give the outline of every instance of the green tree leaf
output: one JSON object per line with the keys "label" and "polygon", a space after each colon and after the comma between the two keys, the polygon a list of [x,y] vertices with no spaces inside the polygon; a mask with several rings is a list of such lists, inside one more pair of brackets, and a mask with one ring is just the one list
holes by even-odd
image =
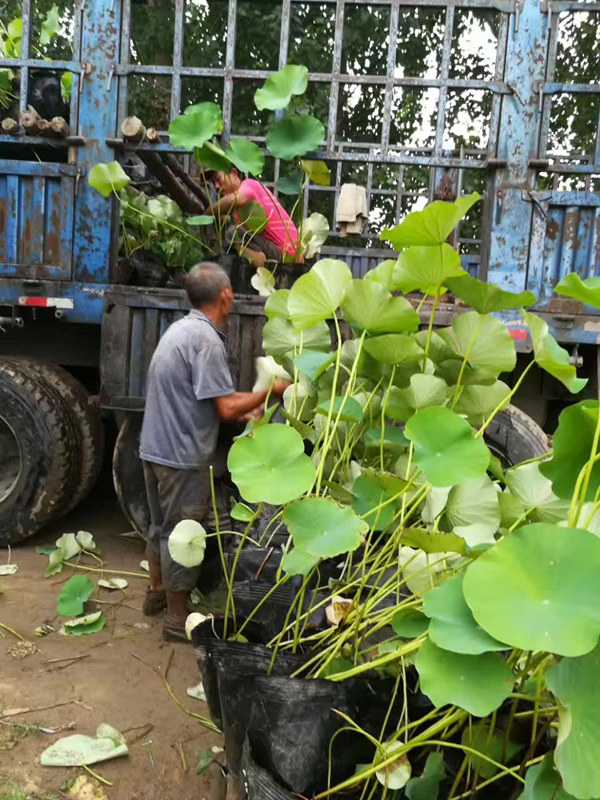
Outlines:
{"label": "green tree leaf", "polygon": [[331,173],[329,168],[326,163],[320,160],[301,160],[301,166],[303,171],[311,182],[319,185],[328,186],[330,185],[331,177]]}
{"label": "green tree leaf", "polygon": [[600,683],[598,679],[600,672],[600,646],[577,658],[566,658],[546,672],[546,682],[548,687],[559,700],[559,728],[554,760],[562,778],[565,791],[578,798],[594,798],[600,796]]}
{"label": "green tree leaf", "polygon": [[[550,460],[542,463],[539,468],[542,475],[551,481],[554,494],[570,503],[580,472],[592,456],[592,447],[599,414],[600,404],[595,400],[585,400],[565,408],[560,414],[558,427],[553,437],[553,454]],[[585,500],[593,500],[600,483],[600,463],[595,463],[592,468]]]}
{"label": "green tree leaf", "polygon": [[516,352],[514,344],[506,327],[493,317],[481,315],[474,311],[456,316],[452,322],[451,327],[444,330],[442,335],[460,357],[468,358],[468,363],[475,369],[482,370],[494,378],[503,372],[511,372],[516,366]]}
{"label": "green tree leaf", "polygon": [[278,505],[293,500],[311,489],[316,477],[315,467],[310,459],[304,452],[304,443],[302,437],[292,428],[282,424],[271,424],[258,428],[250,435],[236,440],[229,451],[228,466],[233,480],[245,500],[252,503],[263,502]]}
{"label": "green tree leaf", "polygon": [[600,309],[600,277],[592,277],[582,281],[577,273],[570,273],[563,278],[557,285],[554,290],[556,294],[562,295],[580,301],[585,304]]}
{"label": "green tree leaf", "polygon": [[441,752],[433,752],[428,755],[423,774],[419,777],[412,778],[406,785],[405,793],[408,800],[437,800],[439,795],[439,786],[445,775],[443,756]]}
{"label": "green tree leaf", "polygon": [[106,198],[113,192],[117,193],[129,185],[130,179],[117,161],[106,163],[100,163],[93,166],[88,173],[88,182],[91,187],[97,190],[100,194]]}
{"label": "green tree leaf", "polygon": [[383,231],[380,238],[384,241],[389,241],[396,250],[413,246],[427,246],[443,244],[466,213],[481,197],[476,193],[458,198],[454,203],[438,201],[428,204],[423,210],[409,213],[398,226]]}
{"label": "green tree leaf", "polygon": [[[477,622],[493,637],[510,645],[525,650],[543,650],[560,655],[577,656],[588,652],[596,645],[600,632],[600,539],[588,531],[560,527],[545,523],[534,523],[514,531],[484,553],[468,567],[463,586],[464,596]],[[502,587],[502,591],[490,591],[491,586]]]}
{"label": "green tree leaf", "polygon": [[492,651],[507,650],[507,646],[493,638],[477,624],[463,596],[463,572],[447,580],[440,586],[429,590],[424,596],[424,612],[431,620],[429,627],[429,636],[432,642],[446,650],[458,653],[474,655]]}
{"label": "green tree leaf", "polygon": [[75,616],[82,613],[85,603],[94,591],[94,585],[88,577],[80,575],[75,575],[68,580],[62,588],[58,596],[57,609],[58,614],[62,616]]}
{"label": "green tree leaf", "polygon": [[419,317],[412,305],[405,298],[393,296],[378,282],[355,279],[348,284],[340,307],[345,320],[352,326],[373,334],[416,332],[419,326]]}
{"label": "green tree leaf", "polygon": [[276,121],[269,128],[266,138],[266,146],[273,157],[288,160],[303,156],[317,149],[324,137],[324,126],[319,120],[311,116],[297,116]]}
{"label": "green tree leaf", "polygon": [[421,360],[424,356],[424,352],[420,346],[416,342],[414,337],[404,334],[385,334],[372,338],[366,339],[363,346],[365,351],[376,360],[386,364],[404,365],[413,364]]}
{"label": "green tree leaf", "polygon": [[400,254],[393,277],[393,289],[408,293],[418,290],[427,294],[436,295],[443,293],[448,278],[460,276],[466,274],[462,267],[458,253],[447,243],[439,245],[425,246],[411,246]]}
{"label": "green tree leaf", "polygon": [[368,531],[368,525],[355,514],[353,510],[347,507],[343,508],[331,500],[324,498],[308,497],[290,504],[284,511],[283,519],[291,534],[295,546],[305,553],[322,558],[330,558],[354,550],[361,544],[362,538]]}
{"label": "green tree leaf", "polygon": [[526,311],[521,313],[529,328],[533,343],[534,359],[539,366],[558,380],[572,393],[577,393],[586,385],[587,379],[576,378],[576,368],[569,363],[569,353],[559,345],[549,333],[547,324],[539,317]]}
{"label": "green tree leaf", "polygon": [[474,439],[470,424],[449,409],[441,407],[430,407],[416,413],[406,424],[405,431],[406,435],[415,445],[414,462],[423,472],[428,481],[435,486],[451,486],[482,477],[486,472],[490,458],[489,450],[481,439]]}
{"label": "green tree leaf", "polygon": [[183,148],[191,151],[197,148],[201,148],[216,134],[222,129],[221,110],[216,103],[206,102],[191,107],[183,114],[176,117],[171,121],[168,131],[171,142],[174,146]]}
{"label": "green tree leaf", "polygon": [[263,172],[265,160],[264,155],[258,146],[253,141],[242,139],[232,139],[225,153],[225,157],[228,158],[235,167],[242,172],[248,173],[254,176],[258,176]]}
{"label": "green tree leaf", "polygon": [[481,314],[485,314],[532,305],[536,300],[535,295],[528,291],[514,293],[502,290],[497,285],[481,281],[466,274],[462,276],[448,279],[446,284],[448,289],[472,308]]}
{"label": "green tree leaf", "polygon": [[292,287],[288,300],[288,308],[291,320],[295,327],[299,329],[304,329],[333,316],[337,310],[344,295],[346,289],[352,278],[349,267],[342,261],[331,259],[322,259],[315,264],[308,273],[298,278]]}
{"label": "green tree leaf", "polygon": [[446,705],[455,705],[478,717],[485,717],[498,708],[511,693],[514,682],[514,676],[505,661],[493,652],[476,655],[458,654],[445,650],[426,640],[417,653],[415,664],[420,677],[421,690],[427,695],[436,708]]}
{"label": "green tree leaf", "polygon": [[517,800],[575,800],[573,795],[567,793],[563,787],[560,775],[555,768],[552,753],[547,753],[542,762],[529,767],[525,776],[525,786],[523,791]]}
{"label": "green tree leaf", "polygon": [[308,83],[307,75],[308,71],[307,67],[296,65],[286,65],[282,70],[269,76],[261,88],[257,89],[254,95],[254,102],[258,110],[277,110],[286,108],[294,95],[302,95],[306,90]]}

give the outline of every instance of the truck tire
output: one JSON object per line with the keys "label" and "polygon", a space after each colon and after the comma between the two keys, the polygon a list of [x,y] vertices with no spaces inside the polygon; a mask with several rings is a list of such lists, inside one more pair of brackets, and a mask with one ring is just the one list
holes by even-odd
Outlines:
{"label": "truck tire", "polygon": [[79,471],[76,484],[71,498],[63,510],[65,513],[77,506],[95,484],[102,465],[104,453],[104,430],[100,410],[91,400],[86,390],[80,382],[64,369],[56,364],[29,357],[18,360],[53,387],[59,394],[66,406],[75,428],[79,447]]}
{"label": "truck tire", "polygon": [[0,545],[15,544],[33,534],[50,518],[60,513],[70,495],[79,467],[77,455],[73,455],[75,444],[71,420],[64,404],[54,389],[48,383],[14,360],[2,359],[0,363]]}
{"label": "truck tire", "polygon": [[142,416],[141,412],[126,415],[120,426],[113,453],[113,479],[116,493],[123,512],[133,528],[146,539],[150,523],[150,513],[147,501],[142,462],[139,456],[139,450]]}
{"label": "truck tire", "polygon": [[485,440],[493,454],[499,458],[505,469],[526,460],[540,456],[549,450],[549,442],[548,437],[539,425],[525,413],[515,406],[509,405],[506,409],[498,413],[485,432]]}

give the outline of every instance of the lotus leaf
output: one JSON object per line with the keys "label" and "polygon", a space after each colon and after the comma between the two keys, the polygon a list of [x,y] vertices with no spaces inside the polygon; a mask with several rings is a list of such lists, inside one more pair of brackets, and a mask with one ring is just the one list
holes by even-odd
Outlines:
{"label": "lotus leaf", "polygon": [[291,534],[295,546],[305,553],[322,558],[330,558],[354,550],[361,544],[362,538],[368,531],[368,525],[348,507],[342,508],[331,500],[325,498],[309,497],[293,502],[285,509],[283,518]]}
{"label": "lotus leaf", "polygon": [[295,65],[286,65],[282,70],[269,76],[262,87],[256,90],[254,97],[255,106],[259,110],[279,110],[287,107],[293,95],[302,95],[306,91],[308,70],[305,66]]}
{"label": "lotus leaf", "polygon": [[278,317],[285,319],[289,319],[288,308],[288,299],[290,291],[289,289],[279,289],[272,293],[268,298],[265,304],[265,314],[269,320]]}
{"label": "lotus leaf", "polygon": [[397,451],[405,450],[410,444],[401,428],[390,425],[385,425],[383,429],[383,436],[381,427],[372,428],[366,431],[364,438],[364,443],[367,448],[384,448],[384,450]]}
{"label": "lotus leaf", "polygon": [[474,437],[469,423],[445,407],[430,407],[416,413],[406,424],[405,433],[415,446],[414,455],[414,462],[423,472],[429,482],[436,486],[451,486],[481,477],[486,473],[490,458],[490,453],[483,441]]}
{"label": "lotus leaf", "polygon": [[398,563],[404,577],[407,586],[413,594],[420,595],[441,582],[443,573],[448,570],[451,558],[457,558],[454,553],[445,552],[436,552],[430,556],[425,551],[413,549],[404,545],[399,548]]}
{"label": "lotus leaf", "polygon": [[68,580],[64,585],[58,595],[57,608],[58,613],[62,616],[75,616],[82,613],[85,603],[94,591],[94,586],[92,582],[88,577],[80,575],[75,575]]}
{"label": "lotus leaf", "polygon": [[[376,778],[378,782],[390,790],[398,790],[403,788],[407,783],[410,778],[412,771],[411,765],[406,754],[404,753],[399,755],[397,759],[383,769],[376,772]],[[396,741],[382,745],[383,752],[379,755],[381,759],[387,759],[396,751],[405,747],[404,743],[399,741]]]}
{"label": "lotus leaf", "polygon": [[294,364],[298,370],[307,376],[313,381],[317,380],[329,367],[335,361],[336,353],[328,353],[313,351],[307,351],[294,358]]}
{"label": "lotus leaf", "polygon": [[439,793],[439,786],[445,775],[443,756],[441,752],[433,752],[428,755],[423,774],[419,777],[413,778],[408,782],[405,789],[405,793],[408,800],[437,800]]}
{"label": "lotus leaf", "polygon": [[485,632],[476,622],[463,596],[463,574],[459,574],[445,581],[442,585],[427,592],[424,597],[424,612],[431,620],[429,627],[429,637],[436,645],[452,652],[475,655],[487,652],[508,649],[506,645],[498,641]]}
{"label": "lotus leaf", "polygon": [[[564,528],[546,523],[534,523],[516,530],[502,539],[468,567],[463,586],[464,596],[476,620],[491,636],[523,650],[543,650],[566,656],[578,656],[587,653],[596,645],[600,631],[600,584],[597,579],[600,563],[600,539],[588,531]],[[502,587],[502,591],[490,591],[491,586]]]}
{"label": "lotus leaf", "polygon": [[194,147],[193,153],[195,161],[208,170],[212,170],[228,172],[231,168],[231,162],[222,149],[215,143],[211,141],[207,141],[202,147]]}
{"label": "lotus leaf", "polygon": [[95,738],[79,734],[71,735],[58,740],[43,751],[40,757],[40,763],[44,766],[67,767],[90,765],[128,754],[128,748],[124,738],[120,732],[108,725],[102,724],[97,729]]}
{"label": "lotus leaf", "polygon": [[329,168],[326,163],[320,160],[301,160],[301,166],[303,171],[311,182],[320,185],[329,186],[331,181],[331,173]]}
{"label": "lotus leaf", "polygon": [[529,328],[532,339],[534,355],[534,359],[539,366],[565,385],[571,393],[577,393],[586,385],[587,379],[576,378],[576,368],[570,364],[570,354],[558,344],[548,331],[548,326],[541,318],[533,314],[523,311],[522,314]]}
{"label": "lotus leaf", "polygon": [[452,533],[433,533],[425,529],[409,528],[404,531],[402,538],[402,542],[409,547],[417,548],[428,554],[455,553],[463,555],[466,550],[466,543],[464,539]]}
{"label": "lotus leaf", "polygon": [[559,701],[559,727],[554,759],[561,776],[565,791],[577,798],[595,798],[600,796],[600,684],[598,680],[600,665],[600,647],[596,646],[594,650],[577,658],[565,658],[546,672],[546,682],[548,687]]}
{"label": "lotus leaf", "polygon": [[458,253],[448,244],[429,246],[412,246],[402,252],[399,257],[393,278],[393,289],[398,289],[405,293],[409,293],[417,290],[432,295],[443,294],[445,281],[449,278],[456,277],[466,274],[462,267]]}
{"label": "lotus leaf", "polygon": [[88,173],[88,182],[91,187],[97,190],[100,194],[106,198],[113,192],[119,192],[129,185],[130,179],[118,162],[115,161],[107,163],[100,163],[93,166]]}
{"label": "lotus leaf", "polygon": [[432,375],[418,373],[411,376],[409,387],[405,389],[400,389],[392,386],[385,408],[386,416],[404,422],[417,410],[431,406],[442,406],[446,403],[448,395],[448,387],[444,380]]}
{"label": "lotus leaf", "polygon": [[333,406],[329,399],[318,405],[316,409],[317,413],[328,416],[331,410],[332,416],[343,421],[353,423],[362,421],[363,416],[363,412],[362,408],[356,399],[349,397],[336,396],[333,400]]}
{"label": "lotus leaf", "polygon": [[502,410],[508,406],[510,401],[510,388],[500,380],[490,385],[483,385],[473,384],[461,386],[459,398],[454,409],[459,414],[465,416],[472,425],[480,426],[487,422],[489,415],[497,409]]}
{"label": "lotus leaf", "polygon": [[368,354],[377,360],[386,364],[403,365],[416,363],[424,357],[424,352],[419,346],[413,337],[405,334],[385,334],[364,340],[364,348]]}
{"label": "lotus leaf", "polygon": [[65,621],[64,626],[64,631],[65,635],[89,635],[100,631],[106,626],[106,619],[102,611],[98,611],[93,613]]}
{"label": "lotus leaf", "polygon": [[293,500],[311,489],[316,476],[315,468],[309,457],[305,455],[303,439],[294,429],[282,424],[270,424],[257,429],[253,434],[236,440],[229,451],[228,466],[233,479],[244,499],[249,502],[264,502],[276,505]]}
{"label": "lotus leaf", "polygon": [[350,270],[344,262],[332,259],[322,259],[315,264],[308,273],[297,279],[292,288],[288,297],[288,308],[290,317],[295,327],[299,329],[304,329],[330,318],[337,311],[346,289],[352,278]]}
{"label": "lotus leaf", "polygon": [[300,575],[307,576],[313,568],[318,564],[320,557],[306,552],[298,547],[294,547],[291,551],[286,552],[282,560],[282,568],[285,574],[290,575]]}
{"label": "lotus leaf", "polygon": [[523,513],[527,512],[527,518],[533,522],[545,522],[556,523],[567,518],[570,504],[566,500],[561,500],[553,493],[551,481],[542,474],[538,462],[515,467],[505,472],[504,481],[511,494],[518,499],[523,508]]}
{"label": "lotus leaf", "polygon": [[122,578],[113,578],[109,579],[100,579],[98,582],[98,586],[105,588],[112,591],[117,590],[123,590],[127,588],[128,584],[127,580]]}
{"label": "lotus leaf", "polygon": [[255,362],[256,374],[256,380],[252,389],[253,392],[258,392],[269,388],[274,381],[280,379],[290,381],[291,377],[288,372],[275,361],[272,356],[262,356],[256,358]]}
{"label": "lotus leaf", "polygon": [[517,293],[505,291],[495,284],[481,281],[466,274],[458,278],[449,278],[446,285],[451,292],[480,314],[485,314],[532,305],[536,299],[535,295],[528,291]]}
{"label": "lotus leaf", "polygon": [[368,476],[363,474],[355,480],[352,491],[354,496],[352,504],[354,511],[366,521],[371,529],[376,531],[383,530],[390,525],[394,517],[395,510],[392,502],[380,508],[377,507],[390,500],[391,496],[377,483]]}
{"label": "lotus leaf", "polygon": [[238,521],[249,522],[255,517],[255,511],[244,503],[239,502],[235,502],[232,506],[230,513],[230,517]]}
{"label": "lotus leaf", "polygon": [[[516,754],[523,748],[511,739],[506,740],[505,732],[501,730],[494,732],[490,731],[490,727],[485,721],[464,727],[460,742],[465,746],[477,751],[496,762],[510,764]],[[480,756],[467,754],[471,769],[477,770],[478,774],[483,778],[490,778],[498,772],[498,768],[488,760]]]}
{"label": "lotus leaf", "polygon": [[346,288],[345,294],[341,304],[341,310],[345,320],[353,327],[366,331],[371,334],[414,332],[418,330],[419,324],[419,318],[414,308],[405,298],[394,297],[380,284],[374,281],[367,281],[359,279],[350,282]]}
{"label": "lotus leaf", "polygon": [[498,491],[488,476],[486,475],[473,481],[467,481],[451,488],[444,508],[440,528],[447,530],[452,530],[458,535],[465,539],[470,548],[484,542],[495,543],[494,535],[500,526],[500,511],[498,499]]}
{"label": "lotus leaf", "polygon": [[19,568],[17,564],[5,564],[0,566],[0,576],[9,576],[17,573]]}
{"label": "lotus leaf", "polygon": [[174,146],[183,148],[187,150],[194,150],[194,148],[201,148],[216,134],[222,130],[222,119],[221,110],[217,104],[209,102],[204,102],[193,106],[187,109],[186,113],[175,118],[171,121],[168,131],[171,142]]}
{"label": "lotus leaf", "polygon": [[261,149],[252,141],[245,139],[232,139],[225,153],[225,155],[237,169],[244,173],[248,173],[254,176],[258,176],[263,172],[265,159]]}
{"label": "lotus leaf", "polygon": [[551,753],[547,753],[542,762],[529,767],[525,776],[525,785],[523,793],[519,796],[518,800],[574,800],[573,795],[567,793],[563,787],[561,778],[553,763],[553,757]]}
{"label": "lotus leaf", "polygon": [[320,250],[329,235],[329,224],[327,218],[318,212],[314,212],[301,221],[300,240],[302,255],[307,259],[313,258]]}
{"label": "lotus leaf", "polygon": [[418,637],[426,632],[429,626],[429,620],[427,616],[420,611],[414,608],[402,609],[394,614],[392,621],[392,626],[394,631],[399,637],[412,639]]}
{"label": "lotus leaf", "polygon": [[279,178],[276,184],[276,188],[279,194],[295,196],[301,193],[304,175],[303,171],[299,169],[295,169]]}
{"label": "lotus leaf", "polygon": [[273,157],[288,160],[303,156],[317,149],[324,137],[325,130],[323,124],[313,116],[296,116],[279,120],[272,124],[267,132],[266,141],[267,148]]}
{"label": "lotus leaf", "polygon": [[[570,502],[580,472],[592,456],[592,445],[597,424],[600,404],[595,400],[585,400],[569,406],[560,413],[558,427],[553,437],[553,454],[551,459],[540,465],[540,473],[551,481],[554,494]],[[600,463],[595,463],[592,469],[585,499],[593,500],[600,484]]]}
{"label": "lotus leaf", "polygon": [[394,259],[387,259],[382,262],[376,267],[368,271],[364,277],[367,280],[376,282],[383,286],[387,291],[394,291],[394,283],[393,279],[397,261]]}
{"label": "lotus leaf", "polygon": [[428,204],[423,210],[409,213],[399,225],[391,229],[384,230],[381,235],[382,241],[390,241],[395,249],[399,250],[403,248],[418,245],[438,245],[444,243],[456,226],[469,210],[480,198],[476,192],[459,198],[453,203],[438,201]]}
{"label": "lotus leaf", "polygon": [[496,378],[502,372],[511,372],[516,364],[516,353],[514,343],[506,327],[493,317],[481,315],[474,311],[458,315],[454,319],[450,328],[444,332],[448,342],[460,357],[467,358],[468,362],[473,368],[483,370]]}
{"label": "lotus leaf", "polygon": [[203,526],[195,520],[186,519],[177,523],[171,532],[168,539],[168,548],[170,556],[176,563],[189,568],[200,566],[203,562],[206,548],[206,532]]}
{"label": "lotus leaf", "polygon": [[417,653],[415,664],[420,677],[420,688],[437,708],[446,705],[455,705],[478,717],[484,717],[496,710],[511,693],[514,682],[514,676],[505,661],[496,654],[487,652],[479,655],[468,655],[455,653],[445,650],[426,640]]}
{"label": "lotus leaf", "polygon": [[256,272],[252,277],[250,282],[253,288],[257,291],[260,296],[267,297],[274,293],[275,289],[275,278],[273,273],[269,270],[263,267],[259,267]]}
{"label": "lotus leaf", "polygon": [[320,322],[303,331],[298,331],[289,320],[279,317],[273,317],[265,323],[263,330],[263,345],[265,353],[279,359],[288,356],[292,357],[295,350],[302,348],[303,352],[309,350],[329,352],[331,345],[331,336],[326,322]]}
{"label": "lotus leaf", "polygon": [[600,277],[592,277],[582,281],[577,273],[570,273],[561,280],[554,289],[555,293],[561,295],[581,301],[581,302],[596,308],[600,308]]}

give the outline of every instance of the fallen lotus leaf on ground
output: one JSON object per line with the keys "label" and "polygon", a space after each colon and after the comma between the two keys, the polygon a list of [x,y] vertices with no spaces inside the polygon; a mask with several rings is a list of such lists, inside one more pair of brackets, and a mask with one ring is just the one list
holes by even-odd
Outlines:
{"label": "fallen lotus leaf on ground", "polygon": [[19,568],[17,564],[5,564],[0,566],[0,576],[8,576],[13,575],[17,572]]}
{"label": "fallen lotus leaf on ground", "polygon": [[195,686],[186,689],[187,695],[193,698],[201,701],[206,703],[206,696],[202,681]]}
{"label": "fallen lotus leaf on ground", "polygon": [[113,578],[111,579],[101,579],[98,581],[98,585],[103,588],[110,590],[121,590],[125,589],[128,585],[128,580],[121,578]]}
{"label": "fallen lotus leaf on ground", "polygon": [[95,738],[80,734],[76,734],[60,739],[44,750],[40,758],[40,763],[44,766],[79,766],[90,765],[118,757],[128,755],[129,751],[123,735],[110,725],[103,723],[98,726]]}

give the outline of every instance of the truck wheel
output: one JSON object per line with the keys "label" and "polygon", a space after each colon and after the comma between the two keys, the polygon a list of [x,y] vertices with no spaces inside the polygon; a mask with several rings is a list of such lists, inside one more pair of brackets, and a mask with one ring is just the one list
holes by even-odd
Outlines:
{"label": "truck wheel", "polygon": [[133,528],[146,538],[150,523],[150,514],[146,498],[146,493],[142,462],[139,456],[139,449],[142,417],[141,413],[128,415],[121,424],[113,453],[113,478],[116,493],[123,511]]}
{"label": "truck wheel", "polygon": [[65,406],[52,387],[25,367],[20,368],[14,360],[0,360],[0,545],[15,544],[36,532],[44,523],[64,508],[65,500],[69,497],[78,468],[78,458],[73,456],[75,444],[71,422]]}
{"label": "truck wheel", "polygon": [[51,385],[59,394],[66,406],[76,430],[79,448],[79,472],[72,496],[63,510],[67,512],[76,506],[86,496],[97,480],[102,464],[104,452],[104,430],[99,408],[92,403],[86,390],[81,383],[68,372],[56,364],[33,358],[22,358],[18,362],[25,364],[31,371]]}
{"label": "truck wheel", "polygon": [[487,429],[484,437],[487,444],[493,454],[498,457],[505,469],[526,460],[540,456],[549,450],[549,441],[547,436],[540,426],[526,414],[515,406],[509,405],[506,409],[498,413]]}

